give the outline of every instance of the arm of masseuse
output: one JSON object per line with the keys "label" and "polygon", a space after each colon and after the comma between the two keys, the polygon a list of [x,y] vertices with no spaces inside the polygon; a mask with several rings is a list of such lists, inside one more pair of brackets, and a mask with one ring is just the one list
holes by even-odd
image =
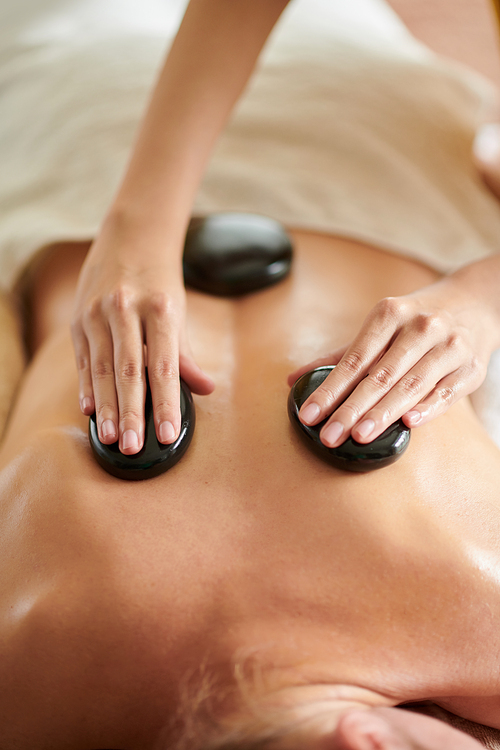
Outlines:
{"label": "arm of masseuse", "polygon": [[[194,393],[209,394],[214,386],[193,360],[184,330],[185,297],[182,274],[182,253],[184,237],[196,192],[215,141],[248,80],[264,42],[289,0],[191,0],[150,100],[124,179],[82,268],[77,291],[72,332],[79,376],[80,406],[84,414],[96,413],[100,441],[109,445],[118,439],[121,452],[134,455],[142,446],[144,435],[145,365],[149,372],[157,437],[163,444],[173,443],[180,431],[179,373]],[[147,347],[147,362],[144,358],[144,343]]]}
{"label": "arm of masseuse", "polygon": [[[500,256],[471,266],[427,289],[404,298],[383,301],[369,314],[359,335],[351,344],[290,375],[290,382],[304,371],[320,364],[340,364],[335,371],[302,407],[301,418],[305,423],[315,424],[330,417],[320,436],[326,445],[336,447],[351,434],[358,442],[367,443],[374,439],[392,422],[402,416],[408,426],[422,425],[445,411],[459,398],[475,390],[482,381],[491,352],[499,343]],[[500,82],[499,23],[500,0],[403,0],[388,0],[412,33],[435,51],[474,68],[498,86]],[[491,122],[479,130],[474,149],[475,163],[487,183],[500,198],[500,109],[484,114]],[[354,388],[354,392],[341,408],[337,408]]]}

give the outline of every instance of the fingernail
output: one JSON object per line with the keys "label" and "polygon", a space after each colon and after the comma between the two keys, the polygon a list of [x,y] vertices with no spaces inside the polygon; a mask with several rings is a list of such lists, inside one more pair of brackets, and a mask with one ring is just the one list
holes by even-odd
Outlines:
{"label": "fingernail", "polygon": [[320,407],[315,403],[311,403],[303,410],[301,410],[300,415],[301,420],[306,423],[309,424],[313,423],[320,414]]}
{"label": "fingernail", "polygon": [[338,422],[334,422],[327,426],[321,435],[321,439],[323,443],[328,444],[331,448],[334,445],[344,432],[344,428],[342,424]]}
{"label": "fingernail", "polygon": [[407,420],[413,425],[414,425],[418,424],[422,419],[422,413],[416,410],[414,410],[409,412],[406,415]]}
{"label": "fingernail", "polygon": [[497,123],[487,123],[478,130],[475,137],[473,146],[475,155],[481,160],[486,162],[490,162],[498,160],[500,156],[500,125]]}
{"label": "fingernail", "polygon": [[160,424],[159,430],[160,440],[163,443],[172,443],[175,438],[175,429],[172,423],[168,421],[165,421]]}
{"label": "fingernail", "polygon": [[89,397],[84,397],[81,403],[81,408],[84,413],[89,412],[92,408],[92,399]]}
{"label": "fingernail", "polygon": [[103,423],[101,428],[102,434],[104,438],[112,437],[116,435],[116,428],[114,423],[111,419],[106,419]]}
{"label": "fingernail", "polygon": [[129,429],[124,432],[122,438],[122,443],[123,449],[139,449],[139,444],[138,437],[135,431]]}
{"label": "fingernail", "polygon": [[368,437],[372,432],[375,426],[375,422],[371,419],[367,419],[362,422],[356,429],[357,434],[363,438]]}

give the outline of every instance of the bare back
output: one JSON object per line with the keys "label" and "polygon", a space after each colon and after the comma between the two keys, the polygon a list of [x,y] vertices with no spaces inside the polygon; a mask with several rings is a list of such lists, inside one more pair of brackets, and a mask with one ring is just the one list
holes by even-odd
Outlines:
{"label": "bare back", "polygon": [[[0,571],[2,594],[0,702],[15,738],[23,727],[25,747],[32,747],[36,737],[50,737],[54,747],[128,747],[132,737],[145,749],[171,711],[182,675],[204,660],[226,669],[235,656],[258,652],[285,675],[300,661],[302,680],[356,685],[384,696],[389,703],[433,698],[466,717],[492,724],[500,693],[495,655],[499,651],[500,581],[500,454],[482,430],[466,400],[429,425],[413,431],[410,447],[398,464],[361,476],[337,471],[310,455],[292,433],[286,416],[287,373],[353,337],[367,311],[383,296],[407,293],[432,281],[435,274],[422,266],[349,241],[297,233],[293,276],[277,287],[237,300],[220,299],[189,293],[189,333],[198,362],[217,382],[214,395],[196,399],[197,425],[191,449],[177,466],[154,480],[130,483],[109,476],[93,462],[86,437],[87,424],[78,409],[76,374],[68,331],[60,329],[43,344],[27,372],[0,456],[2,496]],[[50,709],[64,685],[68,708],[56,723]],[[74,726],[86,722],[75,745]]]}

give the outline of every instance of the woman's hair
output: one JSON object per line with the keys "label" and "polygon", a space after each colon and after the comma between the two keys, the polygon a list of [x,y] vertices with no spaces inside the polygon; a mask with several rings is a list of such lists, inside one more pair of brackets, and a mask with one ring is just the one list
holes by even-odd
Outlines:
{"label": "woman's hair", "polygon": [[222,687],[204,667],[196,675],[186,679],[181,689],[178,713],[159,743],[155,746],[155,750],[296,750],[302,747],[305,736],[304,727],[304,717],[300,717],[289,708],[270,705],[265,701],[257,700],[270,691],[262,690],[262,673],[258,670],[258,678],[252,666],[252,677],[242,676],[243,670],[235,668],[235,684],[232,688]]}
{"label": "woman's hair", "polygon": [[168,750],[297,750],[303,746],[300,740],[305,736],[300,732],[296,722],[284,720],[278,716],[273,717],[269,716],[268,719],[262,718],[242,722],[237,726],[231,726],[226,722],[200,720],[189,729],[185,728],[174,745],[168,744]]}
{"label": "woman's hair", "polygon": [[210,737],[202,731],[203,736],[199,736],[187,744],[184,737],[182,744],[176,745],[174,750],[279,750],[292,750],[300,748],[294,726],[271,726],[265,727],[249,724],[235,730],[222,726],[214,727]]}

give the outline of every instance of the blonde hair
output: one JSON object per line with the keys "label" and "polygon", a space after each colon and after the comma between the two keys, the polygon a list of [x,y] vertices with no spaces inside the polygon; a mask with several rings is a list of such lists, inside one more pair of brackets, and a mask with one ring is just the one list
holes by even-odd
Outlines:
{"label": "blonde hair", "polygon": [[243,663],[237,662],[234,669],[234,683],[232,687],[223,686],[204,665],[194,675],[186,676],[181,687],[178,712],[155,748],[159,750],[292,750],[303,747],[303,741],[308,734],[305,730],[304,719],[286,707],[273,705],[263,700],[271,691],[266,687],[262,669],[248,659]]}

